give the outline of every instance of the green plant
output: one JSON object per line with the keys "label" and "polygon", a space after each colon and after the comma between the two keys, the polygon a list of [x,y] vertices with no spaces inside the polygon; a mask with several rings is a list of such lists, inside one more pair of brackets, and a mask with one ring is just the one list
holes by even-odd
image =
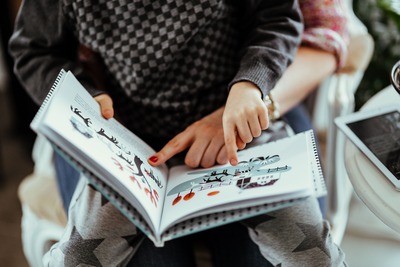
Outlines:
{"label": "green plant", "polygon": [[365,24],[375,43],[374,54],[356,93],[356,109],[358,109],[373,95],[390,84],[390,72],[392,67],[400,58],[400,19],[399,14],[400,4],[399,0],[354,0],[353,7],[358,18]]}
{"label": "green plant", "polygon": [[400,1],[398,0],[378,0],[378,6],[392,19],[393,19],[399,30],[400,28]]}

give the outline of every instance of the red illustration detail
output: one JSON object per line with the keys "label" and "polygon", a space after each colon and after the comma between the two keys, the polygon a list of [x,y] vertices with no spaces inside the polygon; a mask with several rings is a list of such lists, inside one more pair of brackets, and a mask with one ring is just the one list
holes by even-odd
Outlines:
{"label": "red illustration detail", "polygon": [[121,171],[125,170],[124,169],[122,165],[117,159],[113,158],[112,159],[114,162],[116,166],[118,166]]}
{"label": "red illustration detail", "polygon": [[176,205],[182,198],[182,195],[181,197],[179,192],[177,196],[175,199],[174,198],[172,205]]}
{"label": "red illustration detail", "polygon": [[146,195],[150,197],[151,202],[156,206],[154,207],[157,207],[158,195],[158,194],[155,190],[151,191],[147,188],[143,189],[145,190]]}
{"label": "red illustration detail", "polygon": [[206,195],[208,196],[212,196],[216,195],[220,193],[220,191],[214,191],[210,192]]}
{"label": "red illustration detail", "polygon": [[191,189],[189,193],[184,196],[184,200],[187,201],[191,199],[195,194],[193,191],[192,193],[193,189]]}
{"label": "red illustration detail", "polygon": [[141,188],[141,186],[139,182],[136,178],[135,176],[129,176],[129,177],[134,184],[136,182],[139,188],[140,190]]}

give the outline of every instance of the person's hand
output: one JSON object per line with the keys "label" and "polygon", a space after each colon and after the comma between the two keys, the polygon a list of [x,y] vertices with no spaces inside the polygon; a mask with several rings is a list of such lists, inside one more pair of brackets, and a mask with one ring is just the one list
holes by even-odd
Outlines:
{"label": "person's hand", "polygon": [[[182,132],[177,135],[172,139],[158,152],[149,158],[148,161],[152,166],[159,166],[175,155],[187,149],[189,149],[185,157],[185,164],[190,167],[195,168],[199,166],[207,168],[216,164],[223,164],[227,163],[227,156],[224,141],[224,137],[222,123],[222,115],[224,110],[223,106],[214,112],[200,120],[193,123]],[[240,139],[238,139],[239,143],[237,145],[243,148],[243,143],[240,143]]]}
{"label": "person's hand", "polygon": [[93,98],[99,103],[102,116],[107,119],[109,119],[113,117],[114,115],[113,102],[111,98],[108,94],[101,94]]}
{"label": "person's hand", "polygon": [[231,165],[238,165],[237,150],[245,147],[238,147],[238,137],[245,144],[251,142],[253,138],[261,135],[262,131],[268,128],[269,121],[268,118],[268,110],[261,97],[261,93],[257,86],[250,82],[238,82],[232,86],[228,97],[223,116],[223,124],[225,145],[228,159]]}

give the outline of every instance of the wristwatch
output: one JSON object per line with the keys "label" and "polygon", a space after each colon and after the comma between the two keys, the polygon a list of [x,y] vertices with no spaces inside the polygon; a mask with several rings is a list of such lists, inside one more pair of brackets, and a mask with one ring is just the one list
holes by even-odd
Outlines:
{"label": "wristwatch", "polygon": [[270,121],[274,121],[280,118],[280,110],[279,105],[274,99],[272,91],[271,91],[265,96],[264,100],[264,104],[265,103],[268,110],[268,114],[269,118]]}

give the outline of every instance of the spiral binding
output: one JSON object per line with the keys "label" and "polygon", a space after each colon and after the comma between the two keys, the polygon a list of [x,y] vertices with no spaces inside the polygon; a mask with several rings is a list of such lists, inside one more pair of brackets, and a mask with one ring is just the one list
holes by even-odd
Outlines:
{"label": "spiral binding", "polygon": [[[318,174],[320,181],[320,185],[323,187],[321,188],[323,191],[327,191],[326,186],[323,174],[323,172],[320,161],[317,148],[316,143],[315,137],[313,131],[311,131],[313,130],[309,131],[312,145],[313,152],[313,156],[314,156]],[[314,184],[318,182],[314,180]],[[315,179],[317,178],[316,176]]]}
{"label": "spiral binding", "polygon": [[66,72],[64,69],[61,69],[61,70],[57,76],[51,88],[46,97],[42,103],[38,111],[32,121],[30,125],[31,128],[35,131],[37,130],[37,126],[38,122],[42,116],[42,115],[54,93],[56,89],[59,85],[64,76],[65,76]]}

